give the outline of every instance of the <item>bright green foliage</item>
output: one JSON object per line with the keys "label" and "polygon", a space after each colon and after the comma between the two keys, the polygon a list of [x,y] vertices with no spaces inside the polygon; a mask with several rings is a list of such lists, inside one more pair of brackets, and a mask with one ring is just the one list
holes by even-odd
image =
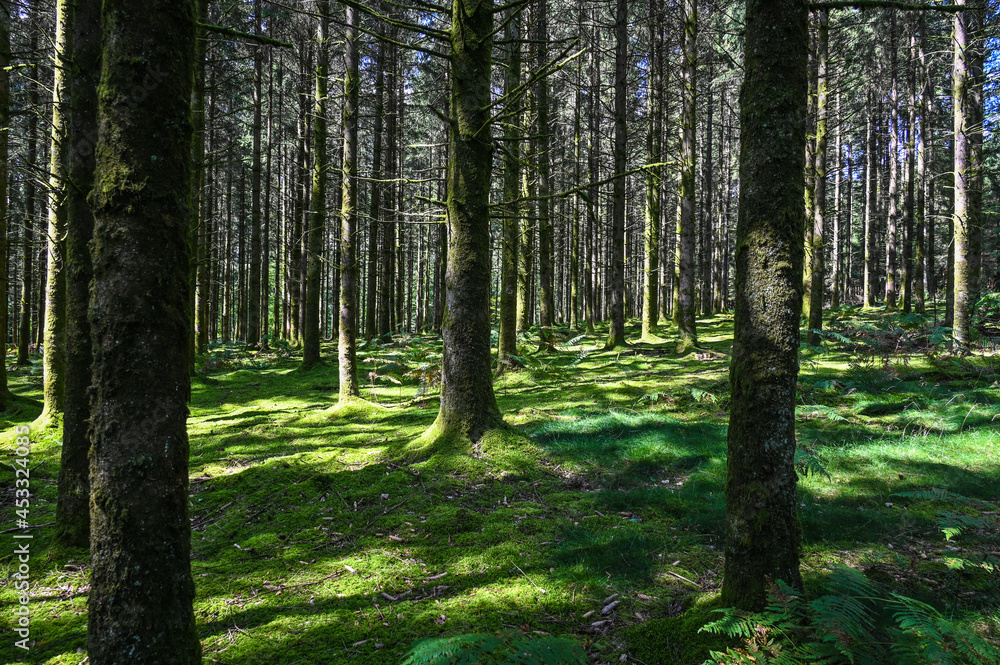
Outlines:
{"label": "bright green foliage", "polygon": [[926,603],[895,593],[886,594],[859,571],[839,565],[831,572],[829,593],[808,601],[797,591],[780,581],[769,588],[767,607],[760,613],[746,613],[731,609],[719,610],[726,616],[705,626],[702,630],[744,640],[743,646],[713,653],[709,662],[721,665],[799,665],[806,662],[815,665],[952,665],[986,665],[1000,660],[1000,648],[959,626]]}
{"label": "bright green foliage", "polygon": [[503,632],[494,634],[472,634],[441,638],[434,638],[418,641],[409,651],[402,665],[568,665],[584,665],[590,661],[580,644],[568,639],[545,636],[532,638],[519,632]]}

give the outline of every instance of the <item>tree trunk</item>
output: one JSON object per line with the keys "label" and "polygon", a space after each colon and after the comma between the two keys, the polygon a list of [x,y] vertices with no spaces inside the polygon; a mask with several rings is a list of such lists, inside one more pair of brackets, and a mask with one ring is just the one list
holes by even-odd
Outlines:
{"label": "tree trunk", "polygon": [[683,352],[697,345],[694,290],[695,212],[696,117],[697,89],[696,81],[697,59],[697,37],[698,21],[696,0],[684,0],[684,31],[682,51],[684,60],[682,71],[681,133],[679,191],[673,319],[678,328],[679,341],[678,350]]}
{"label": "tree trunk", "polygon": [[610,320],[609,335],[605,348],[610,349],[625,345],[624,325],[625,321],[625,212],[627,150],[626,135],[628,40],[627,29],[628,23],[627,0],[616,0],[616,37],[614,135],[614,167],[610,270]]}
{"label": "tree trunk", "polygon": [[[19,308],[17,366],[26,366],[29,362],[31,319],[33,292],[34,234],[36,207],[36,190],[35,177],[25,177],[24,194],[25,207],[24,228],[22,239],[22,282]],[[31,111],[28,118],[28,127],[26,165],[29,173],[37,167],[37,113]],[[27,82],[29,102],[29,106],[32,111],[38,108],[39,100],[37,77],[37,67],[32,67],[32,74]],[[37,29],[29,25],[29,52],[36,53],[38,46]],[[36,12],[33,6],[30,11]]]}
{"label": "tree trunk", "polygon": [[869,97],[869,108],[866,126],[865,149],[864,197],[863,242],[864,279],[863,288],[864,307],[874,307],[876,303],[877,279],[875,264],[875,235],[874,224],[876,201],[876,189],[877,169],[876,148],[874,130],[873,108]]}
{"label": "tree trunk", "polygon": [[955,345],[962,347],[971,341],[971,314],[977,292],[976,237],[981,215],[982,149],[982,131],[983,103],[981,42],[982,38],[981,7],[979,0],[959,0],[955,3],[969,8],[955,14],[953,29],[954,50],[952,76],[953,88],[954,162],[954,207],[953,220],[954,276],[953,334]]}
{"label": "tree trunk", "polygon": [[449,242],[446,281],[446,303],[442,334],[444,344],[440,410],[436,421],[420,440],[432,449],[478,442],[486,432],[504,426],[492,387],[489,308],[490,284],[484,276],[489,274],[489,197],[492,155],[492,141],[490,129],[490,91],[493,18],[493,3],[489,0],[454,0],[452,10],[451,47],[451,107],[450,156],[447,175],[447,190]]}
{"label": "tree trunk", "polygon": [[[312,206],[308,230],[308,253],[303,344],[303,368],[311,368],[320,362],[320,308],[322,257],[326,228],[327,152],[327,106],[329,65],[328,44],[329,0],[318,0],[317,5],[318,20],[313,123],[313,164],[311,202]],[[355,303],[357,296],[355,292],[353,296]]]}
{"label": "tree trunk", "polygon": [[827,117],[828,113],[827,70],[829,35],[829,19],[827,11],[816,12],[817,29],[816,125],[814,162],[815,194],[812,220],[811,249],[810,292],[808,318],[808,344],[819,347],[821,340],[819,332],[822,328],[825,285],[825,257],[824,234],[827,172],[826,159],[828,140]]}
{"label": "tree trunk", "polygon": [[897,26],[895,9],[889,9],[890,21],[890,39],[889,43],[890,61],[890,96],[889,147],[888,162],[889,172],[886,252],[886,271],[885,304],[887,310],[896,310],[898,289],[897,278],[897,252],[899,213],[898,209],[899,183],[899,142],[898,138],[899,128],[898,78],[897,65]]}
{"label": "tree trunk", "polygon": [[77,0],[73,25],[73,45],[69,97],[70,114],[68,175],[71,186],[67,188],[67,227],[66,244],[67,314],[66,333],[67,343],[65,407],[56,517],[57,540],[64,546],[87,547],[89,540],[89,507],[90,393],[93,352],[88,317],[90,283],[93,271],[89,247],[94,225],[93,214],[86,198],[93,188],[97,131],[97,87],[100,76],[101,50],[100,0]]}
{"label": "tree trunk", "polygon": [[[549,119],[550,107],[548,90],[550,77],[544,75],[536,82],[537,122],[537,196],[539,276],[539,316],[541,345],[548,348],[552,342],[551,328],[554,323],[555,310],[554,289],[554,246],[553,229],[550,217],[549,181],[551,168],[550,139],[551,129]],[[548,31],[547,16],[548,0],[538,0],[535,6],[537,11],[537,35],[535,45],[535,67],[540,70],[548,62]]]}
{"label": "tree trunk", "polygon": [[[517,287],[519,218],[522,206],[519,201],[520,189],[520,130],[515,109],[511,108],[509,121],[505,125],[505,151],[503,155],[503,194],[504,206],[500,306],[500,325],[498,347],[498,366],[504,368],[509,356],[517,353],[516,343],[517,325]],[[504,82],[508,103],[513,104],[512,96],[520,84],[521,54],[520,38],[521,12],[515,8],[515,14],[506,25],[504,38],[508,45],[508,59]]]}
{"label": "tree trunk", "polygon": [[[0,363],[0,411],[6,411],[10,398],[7,374],[6,357],[8,334],[8,298],[9,294],[8,273],[8,197],[12,195],[8,162],[9,152],[9,130],[0,134],[0,304],[0,341],[2,341],[4,357]],[[11,62],[11,0],[0,0],[0,127],[10,127],[10,74],[8,68]]]}
{"label": "tree trunk", "polygon": [[65,269],[66,203],[66,170],[69,147],[67,136],[69,117],[68,109],[70,54],[72,49],[74,4],[66,0],[58,0],[56,7],[56,22],[49,178],[50,202],[48,217],[47,246],[48,250],[47,272],[45,288],[43,370],[43,409],[35,424],[43,427],[60,427],[65,389],[66,355],[66,278]]}
{"label": "tree trunk", "polygon": [[372,155],[371,180],[369,202],[369,211],[367,265],[367,304],[365,310],[365,335],[367,339],[374,339],[378,333],[378,295],[379,233],[382,208],[381,198],[383,173],[382,166],[382,144],[384,109],[384,93],[385,45],[380,40],[376,46],[374,65],[375,69],[375,82],[373,108]]}
{"label": "tree trunk", "polygon": [[806,99],[808,84],[808,10],[804,0],[748,0],[746,15],[745,80],[741,96],[740,202],[737,232],[735,333],[730,379],[732,392],[728,439],[728,475],[726,489],[727,530],[722,600],[725,605],[758,610],[764,607],[768,583],[779,579],[797,589],[803,586],[799,568],[800,529],[796,513],[795,428],[795,399],[798,368],[799,318],[802,307],[804,227],[804,172]]}
{"label": "tree trunk", "polygon": [[[357,304],[358,300],[357,223],[358,123],[359,78],[358,25],[357,9],[347,6],[346,11],[344,98],[342,115],[344,136],[342,170],[341,231],[340,269],[341,273],[338,346],[339,382],[339,402],[345,405],[360,394],[357,372]],[[327,7],[327,0],[322,0]]]}
{"label": "tree trunk", "polygon": [[[645,226],[644,242],[645,262],[643,289],[642,336],[647,338],[655,334],[659,318],[658,286],[659,282],[660,225],[661,221],[660,192],[662,170],[660,166],[649,166],[646,173]],[[662,27],[658,0],[650,0],[650,21],[649,30],[651,70],[647,95],[647,115],[649,123],[647,138],[647,164],[659,163],[662,150],[662,114],[663,58]]]}
{"label": "tree trunk", "polygon": [[95,219],[93,305],[89,313],[94,343],[94,381],[91,519],[91,589],[89,599],[88,651],[91,663],[178,664],[200,663],[200,645],[193,612],[194,587],[190,569],[190,524],[188,516],[188,442],[186,426],[190,380],[187,364],[189,341],[189,246],[192,143],[191,107],[197,14],[194,0],[103,0],[104,49],[99,112],[100,136],[93,202]]}

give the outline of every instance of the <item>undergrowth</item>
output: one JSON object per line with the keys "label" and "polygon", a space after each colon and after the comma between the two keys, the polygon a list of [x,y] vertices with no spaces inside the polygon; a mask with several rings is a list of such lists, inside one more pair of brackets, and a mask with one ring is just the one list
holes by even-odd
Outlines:
{"label": "undergrowth", "polygon": [[[579,662],[701,663],[714,651],[750,646],[697,630],[712,619],[721,582],[731,316],[700,320],[698,352],[677,357],[669,329],[643,341],[635,324],[629,348],[603,351],[606,329],[587,335],[563,327],[548,331],[553,342],[542,349],[535,330],[520,339],[516,362],[494,381],[504,419],[530,438],[492,441],[477,453],[415,462],[406,449],[435,419],[440,378],[441,342],[434,334],[400,336],[364,343],[358,354],[364,404],[338,411],[335,346],[324,345],[325,364],[303,372],[298,350],[274,339],[264,351],[220,343],[199,359],[192,388],[190,494],[195,609],[206,664],[395,663],[496,661]],[[908,597],[962,633],[995,645],[1000,627],[998,576],[987,568],[1000,548],[996,486],[1000,486],[997,357],[990,354],[957,355],[935,343],[933,323],[910,323],[892,314],[841,309],[823,346],[803,349],[797,408],[799,494],[806,595],[786,603],[807,620],[816,600],[833,595],[829,566],[849,565],[885,598]],[[32,649],[27,657],[0,644],[0,661],[79,665],[85,656],[88,553],[56,550],[52,543],[60,442],[56,434],[34,432],[32,451]],[[41,410],[38,402],[22,401],[5,414],[3,452],[12,451],[14,425],[30,424]],[[0,613],[7,622],[14,603],[12,547],[0,550]],[[12,390],[23,397],[39,399],[42,381],[35,364],[10,372]],[[4,513],[14,519],[13,492],[5,494]],[[884,631],[892,622],[872,624],[873,635],[903,635]],[[13,488],[12,471],[6,466],[3,487]]]}

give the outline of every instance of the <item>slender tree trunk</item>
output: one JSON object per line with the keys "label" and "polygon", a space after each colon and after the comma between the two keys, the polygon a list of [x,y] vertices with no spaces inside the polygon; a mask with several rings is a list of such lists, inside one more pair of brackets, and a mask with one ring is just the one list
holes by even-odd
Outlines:
{"label": "slender tree trunk", "polygon": [[605,348],[609,349],[625,345],[625,209],[627,152],[626,135],[628,40],[627,29],[628,21],[627,0],[616,0],[616,55],[615,66],[614,169],[610,270],[610,320],[609,335]]}
{"label": "slender tree trunk", "polygon": [[327,152],[327,108],[329,64],[328,45],[329,0],[317,0],[318,19],[313,124],[313,166],[311,199],[312,207],[308,229],[308,263],[306,279],[306,290],[303,345],[303,368],[311,368],[320,362],[320,308],[322,257],[326,228]]}
{"label": "slender tree trunk", "polygon": [[[834,195],[833,236],[831,246],[831,271],[830,280],[832,289],[831,302],[831,309],[836,310],[840,305],[842,293],[841,280],[842,272],[842,261],[844,241],[842,231],[843,208],[842,201],[842,178],[843,168],[842,161],[843,157],[842,130],[844,123],[841,104],[841,93],[837,92],[835,106],[836,119],[834,173]],[[846,240],[846,246],[850,248],[850,235]]]}
{"label": "slender tree trunk", "polygon": [[[643,287],[642,338],[651,337],[656,331],[659,315],[658,288],[659,281],[660,227],[662,215],[660,193],[662,170],[660,166],[649,166],[646,175],[645,244],[645,267]],[[662,119],[663,53],[661,12],[658,0],[650,0],[650,22],[649,29],[651,73],[647,95],[647,114],[649,121],[647,140],[647,163],[652,164],[659,163],[662,150]]]}
{"label": "slender tree trunk", "polygon": [[384,93],[385,45],[380,40],[376,46],[375,62],[375,84],[373,106],[373,115],[372,158],[369,218],[367,264],[367,304],[365,314],[365,336],[370,340],[378,335],[378,295],[379,233],[382,208],[381,200],[383,171],[382,166],[382,143],[384,108]]}
{"label": "slender tree trunk", "polygon": [[896,14],[895,9],[889,9],[890,21],[890,39],[889,43],[890,61],[890,93],[889,148],[888,161],[889,173],[886,251],[886,277],[885,298],[887,310],[894,310],[897,306],[898,281],[897,277],[897,252],[899,213],[898,209],[899,187],[899,116],[897,54],[898,47]]}
{"label": "slender tree trunk", "polygon": [[[510,362],[508,356],[516,354],[517,314],[517,286],[519,217],[522,206],[518,201],[520,192],[520,129],[517,120],[518,114],[511,108],[510,119],[505,125],[505,151],[503,155],[503,191],[504,207],[500,305],[500,325],[498,347],[498,365],[502,368]],[[507,44],[508,61],[504,82],[506,95],[512,95],[520,84],[521,54],[520,37],[521,11],[515,8],[516,13],[507,23],[504,37]]]}
{"label": "slender tree trunk", "polygon": [[829,19],[827,10],[816,13],[817,25],[816,127],[814,166],[815,188],[814,208],[812,217],[813,229],[811,236],[811,250],[810,292],[808,319],[808,343],[816,347],[822,342],[818,331],[822,330],[825,287],[825,256],[824,235],[827,173],[826,158],[828,139],[827,117],[828,113],[828,98],[827,75],[829,32]]}
{"label": "slender tree trunk", "polygon": [[696,76],[697,64],[697,37],[698,21],[696,0],[684,0],[684,33],[682,50],[684,60],[682,71],[681,135],[679,193],[673,319],[678,328],[679,339],[678,350],[683,351],[697,345],[694,290],[695,208],[696,118],[697,92]]}
{"label": "slender tree trunk", "polygon": [[714,77],[713,47],[708,50],[708,84],[706,91],[705,145],[703,152],[703,183],[700,267],[701,277],[701,286],[699,298],[700,309],[702,316],[710,316],[712,312],[712,262],[713,257],[712,226],[712,218],[714,207],[713,167],[714,99],[712,88],[712,81]]}
{"label": "slender tree trunk", "polygon": [[[194,323],[191,365],[190,369],[194,372],[194,357],[206,351],[208,340],[208,300],[210,284],[208,250],[210,219],[207,213],[211,210],[211,199],[207,194],[205,185],[210,176],[205,162],[206,148],[205,82],[207,41],[203,30],[199,29],[199,37],[196,44],[195,65],[194,97],[192,118],[194,126],[193,157],[194,176],[192,180],[192,236],[195,250],[192,265],[195,289],[192,317]],[[208,23],[208,0],[196,0],[199,22]]]}
{"label": "slender tree trunk", "polygon": [[[188,516],[188,442],[186,426],[190,380],[187,364],[189,344],[189,247],[192,140],[191,110],[197,12],[193,0],[103,0],[104,53],[99,112],[100,134],[94,196],[95,234],[93,246],[94,280],[90,318],[94,342],[94,382],[91,520],[91,589],[89,599],[88,651],[91,664],[200,664],[200,645],[193,612],[194,587],[190,569],[190,524]],[[133,91],[146,90],[141,100]]]}
{"label": "slender tree trunk", "polygon": [[339,401],[343,405],[360,394],[357,370],[356,351],[358,286],[357,227],[358,125],[359,78],[358,23],[357,10],[349,6],[345,8],[347,26],[345,48],[344,102],[342,111],[344,139],[342,168],[341,237],[341,274],[338,346],[339,376]]}
{"label": "slender tree trunk", "polygon": [[[25,211],[22,241],[22,283],[19,308],[17,366],[26,366],[29,362],[32,302],[33,298],[34,234],[36,207],[36,180],[31,174],[37,166],[37,123],[39,98],[37,78],[37,66],[32,66],[32,73],[27,84],[30,110],[28,121],[28,130],[26,156],[28,174],[25,180],[24,191]],[[37,51],[38,45],[37,29],[29,26],[29,51],[33,53]]]}
{"label": "slender tree trunk", "polygon": [[952,76],[953,88],[954,164],[953,263],[953,334],[955,345],[962,347],[971,341],[971,314],[977,291],[976,256],[976,236],[981,214],[982,125],[983,109],[981,38],[981,8],[979,0],[958,0],[957,4],[968,6],[966,10],[955,13],[953,28],[953,42],[954,50]]}
{"label": "slender tree trunk", "polygon": [[797,589],[803,586],[799,568],[800,529],[796,512],[795,413],[804,240],[803,181],[806,136],[805,125],[808,70],[808,11],[804,0],[748,0],[746,15],[745,80],[741,96],[740,201],[737,234],[735,335],[730,376],[732,394],[728,435],[728,474],[726,488],[727,529],[722,603],[744,609],[760,609],[765,605],[767,584],[778,579]]}
{"label": "slender tree trunk", "polygon": [[916,52],[916,115],[917,121],[913,129],[915,133],[916,167],[916,197],[914,218],[915,226],[915,240],[913,274],[915,309],[920,314],[924,314],[926,295],[924,267],[927,255],[925,237],[926,217],[927,156],[926,139],[928,128],[929,77],[926,68],[926,59],[924,51],[924,34],[926,26],[926,18],[921,12],[917,18],[917,24],[915,36]]}
{"label": "slender tree trunk", "polygon": [[875,263],[875,236],[874,223],[876,202],[877,152],[874,133],[874,122],[873,115],[874,111],[871,107],[871,99],[869,99],[869,108],[866,129],[865,151],[866,159],[865,169],[864,214],[863,224],[864,244],[863,252],[864,262],[864,273],[863,298],[865,307],[874,307],[876,303],[877,279]]}
{"label": "slender tree trunk", "polygon": [[917,113],[916,98],[916,77],[914,69],[916,65],[915,51],[916,47],[916,31],[911,29],[909,62],[907,67],[908,81],[908,116],[905,153],[906,167],[906,190],[904,194],[903,224],[901,301],[903,313],[911,313],[913,304],[914,270],[913,251],[914,247],[915,219],[916,134]]}
{"label": "slender tree trunk", "polygon": [[73,34],[73,4],[67,0],[58,0],[56,7],[56,24],[49,178],[50,200],[47,237],[48,258],[45,288],[43,370],[43,410],[36,423],[44,427],[60,427],[65,390],[66,354],[66,284],[65,261],[66,209],[66,175],[69,143],[67,137],[69,118],[68,100],[70,79],[68,75]]}
{"label": "slender tree trunk", "polygon": [[56,517],[58,541],[64,546],[87,547],[90,533],[89,435],[92,346],[88,317],[90,284],[93,272],[89,246],[93,233],[94,219],[87,197],[93,188],[97,131],[97,88],[100,76],[101,52],[101,3],[97,0],[76,0],[69,88],[70,121],[67,202],[66,267],[67,291],[67,346],[65,407]]}
{"label": "slender tree trunk", "polygon": [[[543,347],[551,346],[551,328],[554,323],[555,310],[554,287],[554,233],[550,215],[549,182],[550,178],[551,148],[550,135],[552,131],[549,118],[550,108],[548,89],[549,77],[540,77],[536,84],[537,118],[537,192],[539,287],[539,321],[541,329],[541,342]],[[535,45],[535,65],[538,70],[544,67],[548,60],[548,25],[547,16],[548,0],[538,0],[535,6],[537,13],[537,33]]]}

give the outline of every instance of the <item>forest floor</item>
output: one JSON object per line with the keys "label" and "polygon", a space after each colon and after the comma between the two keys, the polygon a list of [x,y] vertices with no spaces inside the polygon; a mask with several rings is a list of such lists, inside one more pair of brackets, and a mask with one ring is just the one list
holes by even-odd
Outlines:
{"label": "forest floor", "polygon": [[[603,352],[604,335],[561,331],[561,343],[550,353],[525,339],[524,369],[500,376],[494,383],[501,411],[528,439],[507,438],[472,455],[413,460],[406,446],[435,420],[440,339],[406,335],[359,350],[362,396],[373,405],[341,415],[336,412],[336,361],[304,373],[294,349],[249,354],[239,346],[217,345],[199,361],[190,414],[192,565],[197,591],[195,609],[206,663],[291,665],[301,663],[398,663],[418,639],[496,633],[504,641],[529,639],[570,653],[582,646],[594,662],[699,663],[727,640],[695,629],[716,618],[722,566],[729,353],[732,342],[731,315],[699,320],[700,350],[678,357],[670,340],[639,342],[635,326],[630,348]],[[927,602],[963,627],[993,641],[1000,638],[1000,575],[975,564],[1000,555],[1000,359],[995,341],[967,357],[946,353],[940,332],[924,319],[844,309],[833,318],[823,348],[803,348],[797,412],[804,575],[807,595],[821,592],[835,563],[851,566],[885,589]],[[81,664],[86,650],[87,553],[52,548],[59,437],[32,431],[32,651],[13,649],[14,634],[5,627],[0,662]],[[12,451],[13,427],[31,423],[41,409],[23,401],[0,422],[5,459]],[[0,552],[0,600],[5,626],[15,601],[11,577],[16,565],[8,547]],[[40,400],[40,363],[11,374],[13,392]],[[4,462],[3,525],[13,520],[13,481]],[[961,530],[946,541],[941,516]]]}

